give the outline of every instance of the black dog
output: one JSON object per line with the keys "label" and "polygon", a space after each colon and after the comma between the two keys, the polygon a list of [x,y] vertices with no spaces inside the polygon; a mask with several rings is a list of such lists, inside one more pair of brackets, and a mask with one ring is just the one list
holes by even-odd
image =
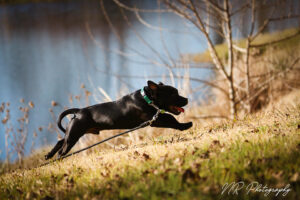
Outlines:
{"label": "black dog", "polygon": [[[82,136],[86,133],[100,134],[98,132],[102,130],[121,129],[130,129],[138,126],[142,123],[151,119],[157,113],[157,108],[165,110],[173,114],[178,115],[182,112],[184,112],[183,106],[187,105],[188,99],[183,97],[178,94],[178,90],[175,88],[161,83],[157,84],[151,81],[148,81],[146,86],[142,89],[128,95],[116,101],[99,104],[80,109],[76,108],[69,109],[61,113],[58,119],[58,127],[65,133],[65,137],[57,142],[55,146],[45,157],[46,160],[54,156],[57,151],[60,157],[66,155],[79,139]],[[150,125],[153,127],[172,128],[180,130],[185,130],[192,127],[192,122],[184,123],[179,123],[172,115],[164,113],[165,114],[159,114],[158,118]],[[75,114],[71,121],[70,121],[66,130],[61,126],[61,121],[67,114]]]}

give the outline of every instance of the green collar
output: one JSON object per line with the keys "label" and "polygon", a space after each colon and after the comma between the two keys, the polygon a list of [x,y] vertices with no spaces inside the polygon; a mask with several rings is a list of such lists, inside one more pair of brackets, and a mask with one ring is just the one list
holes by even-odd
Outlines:
{"label": "green collar", "polygon": [[152,104],[153,103],[152,100],[149,99],[149,98],[145,93],[144,89],[142,87],[140,94],[141,92],[141,94],[145,100],[148,104]]}
{"label": "green collar", "polygon": [[162,114],[166,113],[167,112],[163,109],[158,108],[153,102],[153,101],[149,99],[149,97],[145,94],[144,87],[143,89],[142,87],[140,92],[143,97],[148,104],[152,106],[157,110],[160,110],[158,111]]}

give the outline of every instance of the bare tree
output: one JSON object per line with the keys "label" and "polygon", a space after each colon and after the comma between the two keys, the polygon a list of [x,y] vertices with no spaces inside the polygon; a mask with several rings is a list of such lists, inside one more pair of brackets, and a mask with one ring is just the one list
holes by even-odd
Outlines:
{"label": "bare tree", "polygon": [[[279,6],[284,6],[288,0],[280,1],[263,1],[249,0],[245,1],[215,0],[158,0],[158,8],[149,10],[135,7],[131,7],[117,0],[113,0],[120,8],[123,13],[124,18],[129,25],[131,24],[123,10],[133,12],[141,23],[150,28],[162,31],[162,27],[154,27],[143,20],[139,13],[150,12],[159,14],[165,12],[174,13],[195,26],[206,40],[210,56],[214,65],[213,69],[222,77],[225,84],[223,87],[211,81],[194,78],[197,81],[208,85],[213,88],[220,90],[228,100],[229,104],[230,114],[229,118],[234,119],[239,109],[244,109],[248,113],[252,111],[252,101],[263,92],[268,84],[283,73],[268,72],[268,76],[263,77],[265,81],[260,84],[253,84],[253,82],[258,80],[256,75],[252,76],[250,65],[251,65],[251,55],[255,54],[260,48],[293,38],[300,34],[300,29],[292,33],[277,40],[257,43],[256,39],[268,28],[269,24],[284,20],[295,19],[299,19],[299,13],[288,12],[288,14],[278,15],[277,11]],[[138,38],[156,54],[159,60],[155,60],[147,57],[139,52],[134,52],[150,60],[152,64],[168,67],[171,78],[177,77],[172,72],[172,68],[180,66],[179,61],[166,54],[170,62],[166,61],[144,38],[135,31]],[[235,22],[248,11],[250,18],[246,32],[246,44],[242,46],[237,44],[234,38],[233,30],[237,28]],[[224,59],[218,52],[214,44],[212,31],[225,41],[227,49],[227,57]],[[297,57],[285,68],[285,72],[292,70],[299,61],[299,57]],[[263,7],[268,7],[268,12],[264,14],[264,19],[256,19]],[[101,1],[102,8],[105,15],[111,26],[112,26],[103,6],[103,1]],[[236,61],[239,56],[242,55],[242,63]],[[236,73],[239,71],[243,73]]]}
{"label": "bare tree", "polygon": [[[263,86],[263,85],[256,88],[252,89],[251,85],[250,68],[250,64],[251,52],[257,48],[268,45],[274,44],[278,42],[292,38],[300,34],[300,30],[296,31],[296,32],[277,41],[265,42],[267,43],[254,44],[257,37],[268,27],[269,23],[281,20],[285,20],[293,18],[299,18],[300,14],[292,14],[280,16],[275,18],[273,15],[276,7],[284,5],[285,1],[273,1],[273,3],[267,5],[270,7],[271,11],[264,21],[260,26],[256,27],[257,20],[255,20],[257,10],[259,9],[255,0],[250,0],[245,2],[237,7],[230,0],[218,1],[205,0],[201,1],[185,0],[187,1],[181,0],[174,1],[164,0],[164,3],[177,14],[193,23],[200,31],[206,39],[209,49],[210,54],[217,69],[223,76],[228,86],[228,93],[230,105],[230,118],[233,119],[237,112],[237,104],[243,102],[248,112],[252,110],[250,101],[257,95],[254,91],[259,91]],[[236,15],[249,9],[251,10],[251,15],[250,29],[247,36],[246,43],[246,47],[242,48],[233,43],[233,20]],[[221,31],[220,35],[224,37],[227,45],[228,56],[227,61],[222,61],[216,50],[209,33],[209,29],[217,29],[218,27],[211,26],[209,18],[214,18],[214,20],[218,22],[216,25],[221,27]],[[244,69],[245,75],[244,82],[245,82],[244,87],[236,85],[234,69],[240,67],[235,64],[235,59],[238,53],[245,54]],[[246,97],[237,98],[237,92],[242,89],[245,93]],[[258,5],[262,6],[261,1]]]}

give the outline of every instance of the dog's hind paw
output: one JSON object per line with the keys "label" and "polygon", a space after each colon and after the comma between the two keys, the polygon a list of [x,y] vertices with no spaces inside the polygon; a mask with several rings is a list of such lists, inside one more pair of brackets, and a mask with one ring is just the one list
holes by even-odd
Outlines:
{"label": "dog's hind paw", "polygon": [[44,156],[45,160],[47,160],[51,158],[53,156],[49,155],[49,152],[48,154]]}

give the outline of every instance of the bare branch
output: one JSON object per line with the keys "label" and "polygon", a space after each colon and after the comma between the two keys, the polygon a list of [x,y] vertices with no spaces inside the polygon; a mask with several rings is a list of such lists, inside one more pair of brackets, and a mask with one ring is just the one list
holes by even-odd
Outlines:
{"label": "bare branch", "polygon": [[135,49],[132,48],[125,44],[118,32],[111,21],[108,15],[104,6],[103,0],[100,0],[100,5],[104,16],[109,25],[115,36],[116,36],[120,43],[124,44],[126,47],[138,55],[147,60],[151,63],[157,66],[161,66],[165,67],[166,65],[163,64],[156,60],[152,59],[151,59],[145,55]]}
{"label": "bare branch", "polygon": [[233,48],[238,51],[242,53],[246,53],[246,48],[239,47],[238,45],[234,44],[233,43]]}
{"label": "bare branch", "polygon": [[231,17],[232,17],[240,12],[242,12],[246,9],[251,7],[250,6],[248,2],[246,3],[239,8],[234,11],[231,13]]}
{"label": "bare branch", "polygon": [[[162,31],[160,31],[160,37],[163,47],[164,50],[168,58],[172,65],[173,66],[177,65],[176,64],[169,51],[165,43]],[[173,71],[171,67],[168,67],[169,74],[171,79],[172,85],[175,85],[174,76],[174,75]],[[161,27],[161,16],[159,12],[159,21]],[[159,0],[158,1],[158,5],[160,8],[160,5]]]}
{"label": "bare branch", "polygon": [[154,26],[148,23],[140,16],[139,12],[134,12],[136,16],[139,21],[140,22],[145,26],[151,29],[160,31],[165,30],[167,29],[164,29],[161,27]]}
{"label": "bare branch", "polygon": [[234,86],[234,79],[233,72],[234,62],[233,51],[232,32],[232,28],[230,14],[229,4],[229,0],[225,0],[224,3],[224,11],[225,9],[224,18],[225,18],[224,22],[224,26],[225,38],[227,42],[228,54],[228,77],[227,82],[229,87],[228,88],[229,97],[230,101],[229,100],[230,106],[230,118],[233,119],[234,119],[235,116],[237,111],[236,102],[236,92]]}
{"label": "bare branch", "polygon": [[225,0],[224,4],[225,8],[225,22],[226,32],[225,37],[227,41],[228,51],[228,66],[229,70],[228,74],[232,79],[233,67],[234,65],[233,60],[234,62],[233,58],[232,35],[232,30],[230,14],[229,8],[229,4],[228,0]]}
{"label": "bare branch", "polygon": [[[213,82],[192,77],[187,77],[178,75],[174,75],[174,78],[181,79],[189,79],[189,80],[202,83],[217,89],[224,93],[226,97],[227,95],[228,97],[227,91],[218,85],[213,83]],[[144,76],[127,75],[123,75],[112,73],[107,72],[105,71],[101,71],[101,72],[111,76],[114,76],[120,79],[121,78],[140,78],[145,79],[146,77]],[[160,78],[163,76],[161,75],[153,75],[149,76],[146,76],[149,78]],[[165,76],[168,78],[171,78],[171,76],[169,75]]]}
{"label": "bare branch", "polygon": [[209,50],[213,60],[218,70],[220,70],[222,75],[226,78],[227,78],[228,80],[229,76],[226,71],[224,66],[221,61],[211,40],[209,35],[208,34],[205,29],[204,24],[199,15],[199,14],[196,9],[192,0],[189,0],[192,7],[192,10],[198,21],[200,26],[200,29],[206,38],[208,43]]}
{"label": "bare branch", "polygon": [[[187,34],[194,35],[196,35],[192,33],[187,31],[181,31],[177,29],[171,29],[165,28],[161,26],[155,26],[145,21],[140,14],[140,12],[134,12],[138,21],[146,27],[152,30],[159,31],[175,33]],[[213,28],[218,29],[215,27],[210,27]],[[159,14],[161,14],[160,12]]]}
{"label": "bare branch", "polygon": [[225,9],[224,9],[218,5],[218,4],[211,0],[205,0],[205,2],[209,4],[211,7],[212,5],[212,9],[213,7],[216,11],[221,12],[225,12]]}
{"label": "bare branch", "polygon": [[131,28],[134,32],[139,40],[155,54],[164,64],[165,66],[169,67],[169,65],[167,63],[160,54],[160,53],[151,46],[137,31],[132,25],[132,24],[124,12],[122,8],[119,9],[121,9],[121,13],[123,16],[123,17],[127,23]]}
{"label": "bare branch", "polygon": [[251,9],[251,25],[250,32],[248,38],[252,36],[254,30],[255,24],[255,12],[256,14],[255,10],[256,12],[255,5],[255,0],[252,0]]}
{"label": "bare branch", "polygon": [[[255,38],[263,32],[270,22],[270,18],[267,18],[263,23],[263,25],[259,27],[257,32],[253,35],[253,33],[249,34],[248,39],[249,37],[249,42],[251,45],[251,42],[255,40]],[[271,16],[273,15],[275,11],[275,7],[273,7],[270,15]],[[254,6],[253,9],[255,9]]]}
{"label": "bare branch", "polygon": [[101,44],[94,36],[94,35],[91,30],[90,26],[88,22],[86,22],[86,30],[91,40],[102,49],[108,52],[114,53],[118,55],[124,56],[125,57],[129,57],[134,56],[137,54],[131,55],[133,54],[126,53],[122,51],[115,49],[110,49]]}
{"label": "bare branch", "polygon": [[169,9],[146,9],[136,8],[130,7],[122,3],[118,0],[113,0],[118,6],[125,9],[126,10],[134,12],[138,12],[153,13],[171,12],[173,11]]}

